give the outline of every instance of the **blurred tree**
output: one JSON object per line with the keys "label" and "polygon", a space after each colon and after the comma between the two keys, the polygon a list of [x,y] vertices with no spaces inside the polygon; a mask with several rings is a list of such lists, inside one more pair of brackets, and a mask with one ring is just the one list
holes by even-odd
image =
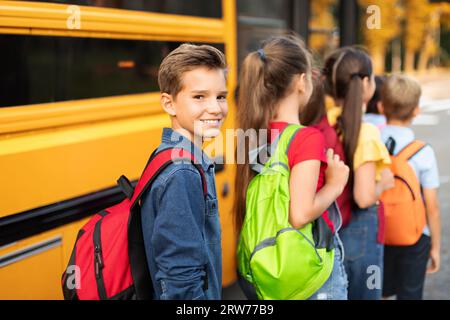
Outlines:
{"label": "blurred tree", "polygon": [[443,28],[448,29],[450,29],[450,3],[444,3],[442,4],[441,5],[441,21]]}
{"label": "blurred tree", "polygon": [[445,3],[441,4],[441,14],[440,19],[441,27],[443,32],[450,31],[450,3]]}
{"label": "blurred tree", "polygon": [[[450,2],[441,2],[435,5],[439,14],[439,24],[436,29],[436,34],[437,52],[435,56],[435,66],[446,66],[450,67],[450,58],[449,54],[450,50],[450,43],[449,39],[450,33]],[[440,59],[443,58],[443,60]]]}
{"label": "blurred tree", "polygon": [[359,4],[365,12],[369,6],[373,6],[374,5],[378,7],[380,12],[380,24],[379,28],[369,28],[367,24],[368,15],[366,15],[362,22],[362,26],[364,42],[372,56],[374,64],[375,73],[382,74],[385,69],[385,58],[388,47],[391,41],[399,35],[401,29],[400,26],[403,13],[398,0],[358,0]]}
{"label": "blurred tree", "polygon": [[441,24],[440,43],[440,50],[438,58],[439,65],[444,66],[450,67],[450,3],[442,3]]}
{"label": "blurred tree", "polygon": [[[424,49],[424,44],[427,36],[426,29],[429,25],[430,13],[430,5],[428,0],[405,0],[403,1],[405,12],[405,18],[406,22],[404,36],[405,51],[404,70],[408,72],[415,70],[415,55],[420,49]],[[432,45],[428,39],[428,46]]]}
{"label": "blurred tree", "polygon": [[426,69],[431,58],[439,54],[439,45],[440,22],[441,12],[440,5],[430,5],[429,10],[429,18],[426,24],[426,29],[424,41],[423,49],[420,50],[418,66],[418,70],[422,71]]}

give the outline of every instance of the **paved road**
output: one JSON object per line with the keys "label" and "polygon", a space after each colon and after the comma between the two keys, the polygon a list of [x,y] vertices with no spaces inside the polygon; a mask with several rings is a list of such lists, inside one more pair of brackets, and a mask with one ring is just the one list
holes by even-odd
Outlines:
{"label": "paved road", "polygon": [[441,270],[436,274],[428,275],[426,279],[424,294],[424,299],[443,299],[450,300],[450,73],[440,75],[430,75],[418,77],[422,84],[423,92],[422,113],[415,122],[414,128],[417,138],[421,139],[430,143],[435,150],[439,167],[440,178],[441,186],[439,192],[439,196],[441,208],[442,233],[441,256]]}
{"label": "paved road", "polygon": [[[417,138],[426,141],[431,144],[436,153],[440,172],[440,179],[441,185],[439,193],[441,208],[442,232],[441,269],[437,274],[428,275],[426,279],[424,294],[424,299],[443,299],[450,300],[450,72],[445,74],[430,74],[415,77],[422,83],[423,95],[421,105],[422,109],[422,113],[416,120],[413,126]],[[224,290],[224,299],[246,299],[236,283]]]}

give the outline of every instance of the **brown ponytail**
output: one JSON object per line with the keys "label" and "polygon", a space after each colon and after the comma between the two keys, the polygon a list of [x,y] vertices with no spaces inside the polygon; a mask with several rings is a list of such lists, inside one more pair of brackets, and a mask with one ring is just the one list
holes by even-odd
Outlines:
{"label": "brown ponytail", "polygon": [[348,90],[344,100],[342,113],[338,120],[337,126],[339,134],[342,134],[344,150],[349,167],[353,169],[353,159],[356,149],[360,131],[362,119],[362,107],[363,103],[362,90],[362,80],[358,77],[353,77],[348,84]]}
{"label": "brown ponytail", "polygon": [[[264,41],[260,50],[248,54],[244,60],[241,69],[237,98],[237,124],[244,132],[252,128],[258,133],[260,129],[267,129],[270,120],[276,117],[276,103],[290,93],[293,77],[300,74],[311,72],[311,57],[302,40],[295,36],[288,36],[277,36]],[[256,174],[251,170],[248,158],[249,146],[257,146],[258,141],[251,141],[251,136],[245,140],[245,163],[237,165],[235,184],[236,195],[235,200],[235,224],[238,231],[241,229],[245,214],[246,193],[249,182]]]}
{"label": "brown ponytail", "polygon": [[350,183],[353,184],[353,162],[359,136],[362,120],[363,92],[363,78],[372,76],[372,62],[368,54],[360,49],[352,47],[344,47],[333,52],[325,61],[324,74],[326,76],[325,87],[326,92],[336,100],[343,100],[342,113],[337,122],[337,133],[342,136],[346,161],[351,169]]}

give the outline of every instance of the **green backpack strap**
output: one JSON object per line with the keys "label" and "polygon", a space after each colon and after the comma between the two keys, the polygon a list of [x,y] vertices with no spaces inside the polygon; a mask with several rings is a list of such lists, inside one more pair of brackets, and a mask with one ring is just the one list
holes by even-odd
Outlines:
{"label": "green backpack strap", "polygon": [[276,166],[280,166],[284,167],[288,171],[290,171],[289,166],[288,155],[288,151],[291,143],[296,134],[300,129],[304,128],[304,126],[295,124],[289,124],[276,138],[271,145],[272,156],[269,160],[265,165],[266,168],[272,168]]}

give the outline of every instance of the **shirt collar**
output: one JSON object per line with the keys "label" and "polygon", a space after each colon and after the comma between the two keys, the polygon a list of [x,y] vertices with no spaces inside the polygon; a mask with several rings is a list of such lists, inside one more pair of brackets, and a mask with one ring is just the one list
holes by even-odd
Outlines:
{"label": "shirt collar", "polygon": [[200,164],[205,172],[212,167],[214,167],[214,162],[198,147],[190,140],[184,136],[170,128],[163,128],[162,139],[163,143],[172,147],[176,147],[184,149],[194,155],[195,159]]}
{"label": "shirt collar", "polygon": [[386,130],[385,132],[390,134],[394,134],[406,140],[414,140],[414,132],[411,128],[407,127],[391,125],[387,125],[384,130]]}

